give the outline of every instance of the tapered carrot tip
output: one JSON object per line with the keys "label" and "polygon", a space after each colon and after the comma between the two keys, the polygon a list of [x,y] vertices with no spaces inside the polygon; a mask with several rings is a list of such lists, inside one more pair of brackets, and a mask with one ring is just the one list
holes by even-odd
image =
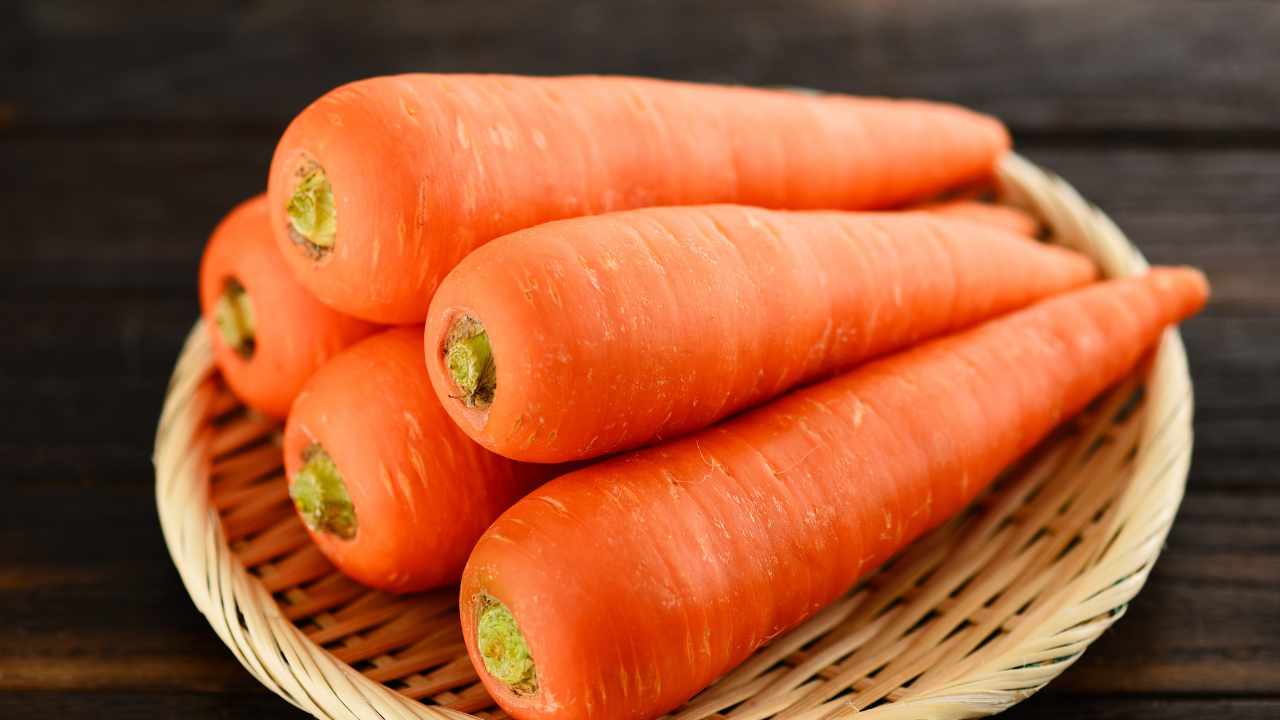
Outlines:
{"label": "tapered carrot tip", "polygon": [[1207,301],[1210,293],[1210,286],[1204,273],[1197,268],[1184,266],[1158,267],[1149,271],[1150,281],[1172,301],[1181,305],[1181,311],[1177,314],[1183,318],[1193,315],[1201,309]]}
{"label": "tapered carrot tip", "polygon": [[495,598],[486,597],[481,600],[481,607],[476,626],[476,637],[477,647],[487,672],[518,694],[529,694],[537,691],[536,667],[529,651],[526,641],[509,609]]}
{"label": "tapered carrot tip", "polygon": [[289,218],[291,235],[296,243],[302,245],[309,254],[320,255],[333,248],[336,240],[337,220],[335,204],[331,185],[323,169],[316,164],[305,170],[286,207],[286,212]]}
{"label": "tapered carrot tip", "polygon": [[459,393],[458,397],[469,407],[485,407],[492,403],[496,389],[496,366],[487,334],[482,324],[472,318],[464,316],[457,321],[449,332],[444,349],[446,362],[451,378]]}
{"label": "tapered carrot tip", "polygon": [[354,538],[357,527],[357,518],[344,481],[335,463],[326,451],[318,445],[311,445],[304,453],[305,463],[290,483],[289,494],[308,527],[315,531],[328,533],[347,540]]}
{"label": "tapered carrot tip", "polygon": [[255,319],[253,306],[245,287],[236,278],[229,278],[226,282],[214,310],[214,318],[220,333],[227,345],[244,358],[252,357],[255,347]]}

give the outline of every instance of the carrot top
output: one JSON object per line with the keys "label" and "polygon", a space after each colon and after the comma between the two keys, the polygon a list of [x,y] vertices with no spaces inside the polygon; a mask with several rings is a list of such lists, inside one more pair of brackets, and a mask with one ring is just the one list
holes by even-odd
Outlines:
{"label": "carrot top", "polygon": [[308,527],[316,531],[328,533],[347,540],[354,538],[357,528],[357,520],[354,507],[341,474],[331,457],[319,444],[312,444],[303,451],[304,464],[289,486],[290,496]]}
{"label": "carrot top", "polygon": [[290,220],[290,228],[295,241],[304,246],[308,253],[317,256],[332,249],[336,239],[337,222],[336,209],[331,185],[323,169],[318,165],[313,165],[303,172],[302,177],[287,205],[286,212]]}
{"label": "carrot top", "polygon": [[460,398],[467,407],[486,407],[492,403],[496,389],[496,367],[487,333],[480,322],[466,315],[455,322],[450,331],[445,344],[445,355],[451,378],[461,394]]}
{"label": "carrot top", "polygon": [[506,606],[495,598],[485,596],[480,599],[480,610],[476,621],[478,649],[486,669],[491,675],[500,680],[518,694],[529,694],[537,691],[536,668],[525,639],[519,628],[513,615]]}
{"label": "carrot top", "polygon": [[255,349],[255,320],[253,304],[243,284],[236,277],[228,277],[214,309],[214,318],[221,335],[229,347],[246,359],[252,357]]}

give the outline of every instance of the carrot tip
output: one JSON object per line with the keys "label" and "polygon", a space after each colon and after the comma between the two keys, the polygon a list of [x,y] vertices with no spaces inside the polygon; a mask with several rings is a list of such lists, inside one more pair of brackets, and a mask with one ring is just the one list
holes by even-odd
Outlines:
{"label": "carrot tip", "polygon": [[244,286],[234,276],[226,279],[223,289],[214,310],[214,319],[222,337],[228,346],[245,359],[252,357],[256,346],[255,337],[255,317],[252,302]]}
{"label": "carrot tip", "polygon": [[314,531],[332,534],[345,540],[355,537],[357,526],[356,514],[340,472],[327,452],[319,444],[312,444],[303,451],[304,464],[290,484],[289,494],[307,526]]}
{"label": "carrot tip", "polygon": [[460,394],[459,399],[469,407],[485,407],[492,403],[496,389],[496,367],[487,333],[482,324],[472,318],[464,316],[456,322],[450,332],[444,348],[445,358],[452,379]]}
{"label": "carrot tip", "polygon": [[336,237],[336,209],[331,185],[323,169],[316,164],[306,169],[286,208],[294,241],[302,245],[309,254],[319,256],[333,247]]}
{"label": "carrot tip", "polygon": [[502,602],[484,594],[479,600],[481,607],[476,625],[476,643],[486,671],[496,679],[504,683],[514,692],[521,694],[529,694],[537,691],[536,667],[524,637],[509,609]]}

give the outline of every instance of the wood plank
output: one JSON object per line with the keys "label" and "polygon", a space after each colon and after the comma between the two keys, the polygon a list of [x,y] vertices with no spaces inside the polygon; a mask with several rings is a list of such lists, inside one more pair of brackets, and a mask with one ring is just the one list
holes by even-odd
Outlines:
{"label": "wood plank", "polygon": [[0,464],[17,474],[19,482],[106,486],[125,483],[139,489],[152,484],[151,447],[170,372],[199,309],[192,287],[178,297],[158,297],[126,291],[120,294],[42,293],[25,300],[0,300],[0,353],[6,371],[0,375],[0,395],[5,398],[6,413],[0,414]]}
{"label": "wood plank", "polygon": [[1003,720],[1074,720],[1080,718],[1095,720],[1198,720],[1215,717],[1250,720],[1276,717],[1280,710],[1280,700],[1272,699],[1221,698],[1141,697],[1084,696],[1057,692],[1050,690],[1037,695],[999,716]]}
{"label": "wood plank", "polygon": [[[163,547],[147,482],[65,484],[18,481],[0,508],[0,546],[8,550],[0,585],[0,607],[6,608],[0,634],[0,690],[62,689],[237,690],[253,685],[192,606]],[[1280,496],[1195,491],[1187,498],[1165,551],[1149,583],[1125,615],[1054,687],[1075,692],[1266,693],[1280,686],[1280,566],[1274,560],[1280,548]]]}
{"label": "wood plank", "polygon": [[[213,226],[232,205],[262,189],[274,139],[268,135],[225,138],[105,138],[0,140],[0,188],[9,202],[0,205],[0,220],[18,242],[0,244],[0,298],[32,290],[37,297],[53,288],[162,289],[190,297],[202,247]],[[1270,241],[1275,227],[1280,226],[1280,149],[1191,151],[1125,146],[1109,147],[1061,147],[1031,144],[1024,149],[1032,159],[1063,175],[1108,212],[1155,262],[1179,262],[1201,265],[1214,281],[1214,304],[1241,313],[1280,313],[1280,284],[1273,282],[1273,269],[1280,266],[1280,244]]]}
{"label": "wood plank", "polygon": [[1020,150],[1061,173],[1114,217],[1154,260],[1204,266],[1215,285],[1212,307],[1184,328],[1197,388],[1196,449],[1188,495],[1160,563],[1124,618],[1051,687],[1004,718],[1280,718],[1280,496],[1274,482],[1280,427],[1280,242],[1280,103],[1279,4],[1242,0],[1154,0],[1028,4],[1016,0],[924,1],[905,6],[823,0],[763,0],[731,4],[630,3],[614,0],[339,4],[300,8],[198,1],[137,9],[134,3],[21,0],[0,9],[0,220],[10,240],[0,244],[0,398],[0,462],[10,479],[0,516],[0,717],[303,717],[245,673],[191,605],[164,548],[154,512],[149,445],[170,367],[196,311],[194,280],[203,239],[228,206],[261,188],[274,140],[292,114],[327,88],[357,77],[406,70],[560,73],[588,70],[726,82],[806,85],[840,91],[932,96],[962,102],[1003,116],[1019,134]]}
{"label": "wood plank", "polygon": [[[175,692],[140,693],[136,692],[19,692],[0,695],[0,715],[11,720],[47,720],[52,717],[68,720],[97,720],[106,716],[116,720],[151,720],[158,717],[179,717],[189,720],[212,718],[220,720],[299,720],[310,717],[264,690],[260,692],[214,693]],[[1271,720],[1280,715],[1280,699],[1265,698],[1093,697],[1047,691],[1030,698],[1000,717],[1004,720],[1075,720],[1082,717],[1094,720],[1199,720],[1210,717],[1231,718],[1235,720]]]}
{"label": "wood plank", "polygon": [[[95,292],[31,291],[36,297],[0,301],[0,318],[23,319],[0,330],[0,356],[5,358],[6,372],[0,375],[0,392],[14,411],[0,414],[0,463],[33,482],[51,483],[148,485],[152,480],[151,445],[170,370],[198,311],[193,288],[173,298],[166,292]],[[1193,488],[1275,493],[1274,469],[1280,462],[1280,447],[1274,442],[1280,423],[1280,328],[1280,314],[1240,316],[1212,305],[1207,315],[1188,321],[1183,328],[1197,394],[1196,441],[1191,481]]]}
{"label": "wood plank", "polygon": [[1193,264],[1204,269],[1213,282],[1213,305],[1242,313],[1274,313],[1280,310],[1280,289],[1274,281],[1274,269],[1280,266],[1280,244],[1272,241],[1280,216],[1280,151],[1257,148],[1189,152],[1184,149],[1124,146],[1075,148],[1032,144],[1020,149],[1034,161],[1065,178],[1084,196],[1108,213],[1153,263]]}
{"label": "wood plank", "polygon": [[1189,484],[1191,489],[1248,490],[1276,494],[1275,469],[1280,459],[1280,344],[1280,316],[1236,318],[1219,316],[1211,312],[1186,322],[1181,330],[1188,349],[1196,403],[1194,450]]}
{"label": "wood plank", "polygon": [[[169,372],[195,312],[195,274],[204,237],[223,211],[261,181],[272,140],[262,135],[236,138],[82,138],[78,140],[0,140],[0,171],[18,178],[0,209],[0,220],[18,242],[0,243],[0,350],[5,358],[4,396],[23,411],[0,418],[0,459],[17,471],[45,481],[150,483],[149,443]],[[1270,488],[1280,449],[1274,441],[1280,415],[1280,285],[1272,277],[1280,262],[1280,244],[1271,240],[1280,221],[1280,150],[1218,150],[1194,152],[1128,146],[1085,148],[1041,144],[1026,149],[1032,158],[1066,177],[1113,215],[1155,262],[1191,262],[1205,267],[1214,283],[1214,299],[1206,314],[1185,326],[1198,395],[1197,440],[1193,483],[1216,488]],[[168,181],[177,176],[199,179],[187,185]],[[78,165],[95,168],[95,173],[73,172]]]}
{"label": "wood plank", "polygon": [[0,511],[0,541],[6,549],[0,572],[0,608],[4,608],[4,645],[0,652],[0,686],[3,690],[126,687],[133,689],[243,690],[257,687],[257,681],[244,671],[191,603],[164,546],[150,491],[144,484],[56,486],[25,482],[20,475]]}
{"label": "wood plank", "polygon": [[263,190],[273,142],[264,135],[253,139],[157,140],[17,140],[0,138],[0,189],[6,201],[0,204],[0,219],[18,242],[0,243],[0,298],[33,289],[38,297],[51,288],[86,289],[161,288],[193,297],[201,250],[213,227],[232,206]]}
{"label": "wood plank", "polygon": [[1120,620],[1055,684],[1063,690],[1116,693],[1274,693],[1280,686],[1280,563],[1276,560],[1280,539],[1275,518],[1280,509],[1280,497],[1257,498],[1194,491],[1183,502],[1166,546],[1148,582]]}
{"label": "wood plank", "polygon": [[153,720],[157,718],[181,718],[188,720],[211,718],[219,720],[304,720],[312,716],[289,705],[282,699],[259,686],[230,693],[212,692],[108,692],[74,691],[53,692],[37,691],[6,692],[0,695],[0,716],[12,720],[48,720],[53,717],[62,720],[98,720],[105,717],[114,720]]}
{"label": "wood plank", "polygon": [[0,44],[8,61],[0,64],[0,113],[21,128],[96,124],[262,127],[277,131],[307,102],[342,82],[378,74],[408,71],[489,71],[553,74],[589,71],[761,84],[793,84],[850,92],[929,96],[960,101],[999,115],[1020,130],[1040,132],[1112,129],[1273,133],[1280,122],[1280,54],[1274,52],[1280,6],[1247,0],[1138,0],[1127,2],[1022,3],[1015,0],[931,1],[908,4],[852,3],[841,0],[761,0],[733,4],[519,0],[497,4],[460,0],[432,3],[327,3],[317,7],[201,2],[137,5],[119,0],[89,4],[49,0],[24,0],[0,28]]}

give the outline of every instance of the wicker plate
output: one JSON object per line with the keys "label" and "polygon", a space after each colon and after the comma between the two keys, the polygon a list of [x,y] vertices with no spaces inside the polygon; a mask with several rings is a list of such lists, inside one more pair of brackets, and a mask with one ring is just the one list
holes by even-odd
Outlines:
{"label": "wicker plate", "polygon": [[[1191,390],[1181,338],[1171,329],[1146,365],[1011,472],[961,517],[919,541],[868,581],[791,633],[785,634],[674,714],[679,718],[835,718],[861,713],[868,718],[957,718],[993,714],[1027,697],[1063,671],[1118,617],[1146,580],[1182,498],[1191,450]],[[338,574],[310,543],[288,502],[276,425],[244,411],[217,377],[203,324],[196,324],[173,374],[156,440],[157,503],[163,531],[175,564],[195,604],[248,671],[289,702],[320,718],[378,718],[505,717],[490,701],[465,656],[452,589],[404,598],[367,590]],[[999,169],[1003,200],[1039,214],[1057,241],[1093,256],[1108,275],[1132,274],[1147,263],[1114,225],[1062,181],[1011,155]]]}

